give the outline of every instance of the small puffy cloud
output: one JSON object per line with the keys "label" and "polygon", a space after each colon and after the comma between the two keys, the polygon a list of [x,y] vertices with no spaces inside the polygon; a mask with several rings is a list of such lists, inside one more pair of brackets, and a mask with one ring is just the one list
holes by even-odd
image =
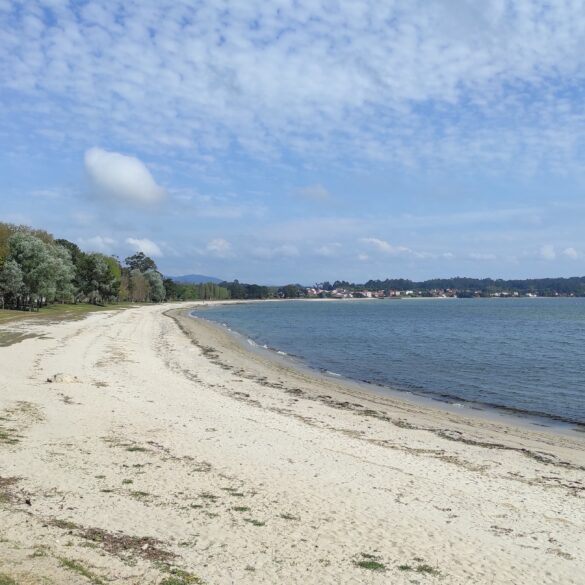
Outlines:
{"label": "small puffy cloud", "polygon": [[358,260],[359,260],[364,262],[369,260],[369,256],[366,254],[360,254],[357,256]]}
{"label": "small puffy cloud", "polygon": [[395,255],[412,253],[412,249],[402,246],[394,246],[386,241],[376,238],[371,237],[367,238],[361,238],[360,241],[365,244],[374,249],[375,251],[390,255]]}
{"label": "small puffy cloud", "polygon": [[93,252],[100,252],[106,254],[108,254],[112,252],[116,243],[114,239],[98,235],[93,237],[87,238],[79,238],[78,242],[81,248]]}
{"label": "small puffy cloud", "polygon": [[579,254],[576,249],[572,247],[568,247],[562,251],[562,254],[571,259],[578,259],[579,255]]}
{"label": "small puffy cloud", "polygon": [[91,148],[85,152],[85,169],[95,191],[98,196],[107,198],[127,203],[143,205],[153,204],[162,200],[166,194],[165,190],[157,184],[146,166],[138,159],[134,157],[104,150],[99,148]]}
{"label": "small puffy cloud", "polygon": [[298,194],[302,196],[303,198],[319,202],[323,202],[331,199],[331,194],[323,185],[319,184],[314,184],[302,188],[298,190]]}
{"label": "small puffy cloud", "polygon": [[162,257],[163,254],[159,246],[154,242],[146,238],[141,239],[131,238],[127,238],[126,243],[132,247],[136,252],[143,252],[145,255],[153,257]]}
{"label": "small puffy cloud", "polygon": [[554,260],[556,257],[556,252],[554,246],[550,245],[543,245],[540,251],[540,255],[543,259],[548,260]]}
{"label": "small puffy cloud", "polygon": [[225,258],[233,255],[232,248],[230,242],[224,239],[220,238],[216,238],[209,241],[205,248],[205,253],[212,255],[219,258]]}

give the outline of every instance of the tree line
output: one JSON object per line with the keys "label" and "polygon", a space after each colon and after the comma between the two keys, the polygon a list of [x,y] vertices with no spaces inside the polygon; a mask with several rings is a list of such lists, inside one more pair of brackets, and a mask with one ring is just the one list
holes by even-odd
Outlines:
{"label": "tree line", "polygon": [[370,280],[363,284],[356,284],[345,281],[325,282],[320,285],[323,290],[344,289],[363,289],[373,291],[382,290],[386,291],[393,290],[399,291],[414,290],[424,292],[440,289],[444,290],[449,289],[461,292],[488,294],[507,292],[531,293],[543,296],[558,294],[572,294],[578,296],[585,296],[585,277],[525,279],[504,279],[453,277],[454,278],[432,279],[418,282],[407,279],[400,279]]}
{"label": "tree line", "polygon": [[56,239],[46,231],[19,225],[0,223],[0,307],[19,310],[36,310],[51,303],[78,303],[107,304],[113,302],[160,302],[166,300],[224,299],[229,298],[229,290],[214,284],[196,285],[178,285],[169,279],[164,280],[153,259],[140,252],[126,258],[123,263],[116,257],[94,252],[87,253],[81,250],[77,244],[64,239]]}

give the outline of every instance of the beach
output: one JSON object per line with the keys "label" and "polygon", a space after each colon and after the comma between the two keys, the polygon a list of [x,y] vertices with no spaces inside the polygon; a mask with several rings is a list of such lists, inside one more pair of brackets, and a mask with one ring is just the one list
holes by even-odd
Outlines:
{"label": "beach", "polygon": [[0,326],[13,342],[0,347],[0,572],[18,583],[239,584],[407,584],[585,584],[585,434],[564,435],[547,429],[455,412],[373,392],[251,353],[221,327],[187,316],[187,305],[166,304],[95,313],[83,319],[54,322],[25,320]]}

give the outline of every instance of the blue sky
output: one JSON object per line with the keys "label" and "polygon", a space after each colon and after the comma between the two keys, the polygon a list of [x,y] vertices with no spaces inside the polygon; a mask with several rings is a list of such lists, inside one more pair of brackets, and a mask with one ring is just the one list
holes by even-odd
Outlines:
{"label": "blue sky", "polygon": [[585,1],[494,0],[322,1],[317,0],[124,2],[0,1],[0,220],[42,227],[85,248],[125,257],[139,249],[153,256],[164,274],[204,273],[230,279],[271,283],[398,277],[421,279],[442,276],[542,277],[585,274]]}

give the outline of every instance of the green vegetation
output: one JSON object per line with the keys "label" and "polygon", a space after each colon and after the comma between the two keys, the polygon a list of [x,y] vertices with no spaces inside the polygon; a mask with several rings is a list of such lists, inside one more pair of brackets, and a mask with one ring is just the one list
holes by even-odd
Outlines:
{"label": "green vegetation", "polygon": [[483,279],[460,277],[433,279],[419,282],[406,279],[369,280],[364,284],[357,284],[344,281],[324,282],[316,286],[326,291],[330,291],[335,289],[381,291],[414,291],[422,296],[429,296],[435,291],[456,291],[458,297],[471,296],[488,296],[498,293],[506,293],[511,294],[517,291],[520,295],[531,294],[542,296],[571,295],[578,296],[585,296],[585,277],[555,278],[549,278],[517,280],[492,279],[488,278]]}
{"label": "green vegetation", "polygon": [[33,311],[54,304],[68,304],[87,303],[93,305],[103,305],[114,302],[159,302],[165,300],[166,293],[161,274],[157,270],[156,263],[141,252],[127,258],[123,267],[117,258],[98,253],[85,253],[75,244],[63,239],[55,240],[51,234],[24,226],[0,223],[0,308],[18,311]]}
{"label": "green vegetation", "polygon": [[367,553],[361,553],[361,557],[354,561],[354,563],[357,567],[368,570],[382,572],[386,570],[386,566],[381,562],[379,556]]}
{"label": "green vegetation", "polygon": [[160,585],[203,585],[204,583],[200,578],[183,570],[175,568],[171,568],[173,569],[169,569],[170,576],[167,577],[160,582]]}
{"label": "green vegetation", "polygon": [[13,579],[7,575],[2,573],[0,573],[0,585],[18,585],[18,583]]}
{"label": "green vegetation", "polygon": [[273,297],[276,291],[275,287],[259,286],[261,285],[240,283],[237,279],[232,282],[222,282],[221,286],[228,290],[230,294],[230,298],[243,300],[250,299],[263,299]]}
{"label": "green vegetation", "polygon": [[252,518],[244,518],[245,521],[253,525],[258,527],[265,526],[266,522],[257,520]]}
{"label": "green vegetation", "polygon": [[68,569],[73,572],[77,573],[88,579],[92,583],[95,585],[105,585],[104,581],[87,568],[83,566],[80,562],[73,560],[60,557],[59,560],[62,566]]}
{"label": "green vegetation", "polygon": [[181,300],[185,301],[196,300],[225,300],[231,298],[230,292],[225,286],[212,283],[193,284],[179,283],[170,278],[166,278],[163,283],[167,300]]}

